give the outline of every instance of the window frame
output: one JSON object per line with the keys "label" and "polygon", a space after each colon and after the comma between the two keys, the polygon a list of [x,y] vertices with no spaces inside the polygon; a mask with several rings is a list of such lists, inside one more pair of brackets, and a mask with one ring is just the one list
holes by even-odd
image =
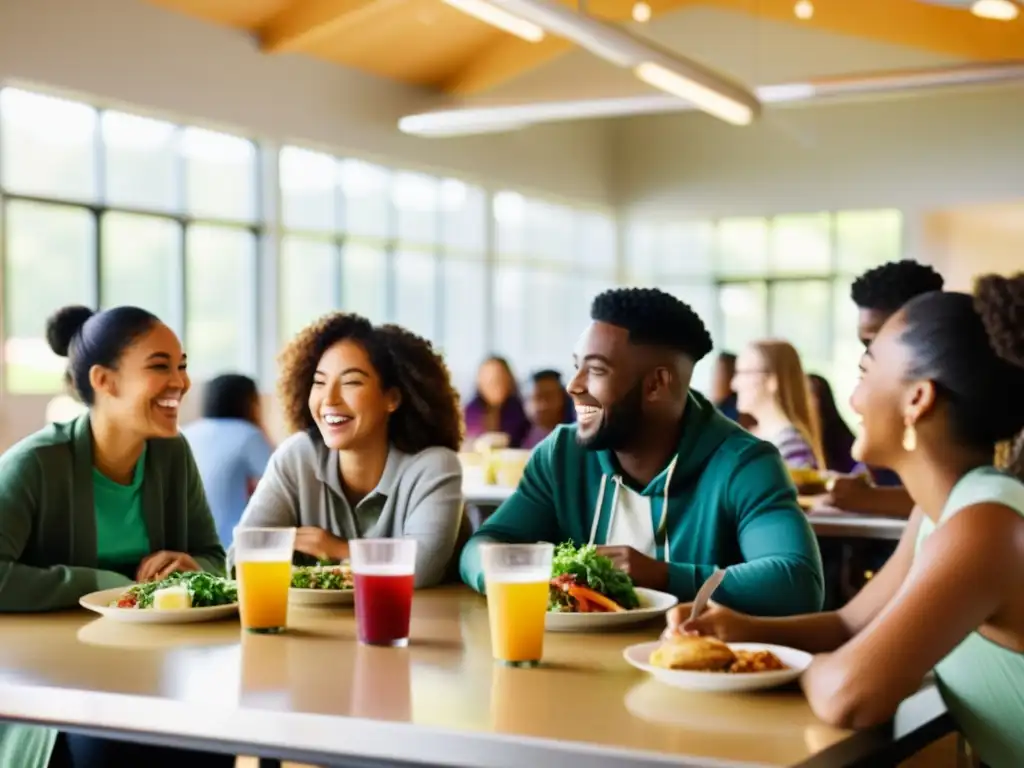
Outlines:
{"label": "window frame", "polygon": [[[161,210],[140,206],[107,203],[106,147],[102,127],[105,113],[112,112],[148,117],[140,114],[105,107],[74,99],[66,99],[95,111],[97,129],[94,134],[93,150],[96,175],[95,199],[91,201],[57,196],[42,196],[12,192],[4,188],[0,174],[0,296],[6,296],[9,277],[7,251],[7,214],[9,202],[22,202],[46,205],[58,205],[87,212],[92,220],[94,236],[89,273],[88,300],[91,307],[103,307],[102,292],[105,238],[102,225],[105,214],[118,213],[145,216],[174,224],[178,229],[178,247],[173,266],[175,299],[172,303],[172,316],[161,318],[180,335],[187,349],[189,341],[185,333],[189,302],[187,285],[188,231],[194,224],[247,232],[255,238],[255,246],[252,279],[256,291],[244,332],[248,342],[247,368],[253,375],[262,370],[263,355],[259,341],[260,265],[265,258],[267,226],[263,191],[264,185],[261,158],[262,145],[250,136],[227,134],[249,142],[255,148],[253,196],[254,220],[249,222],[190,214],[187,210],[187,158],[180,149],[181,136],[187,127],[194,127],[225,134],[220,129],[156,118],[174,125],[176,138],[175,175],[177,187],[177,211]],[[55,393],[24,393],[9,391],[5,347],[8,336],[8,302],[4,302],[4,307],[0,313],[0,396],[42,395]],[[6,138],[0,121],[0,152]],[[44,96],[52,96],[44,91],[29,91]],[[45,329],[39,328],[40,337]]]}

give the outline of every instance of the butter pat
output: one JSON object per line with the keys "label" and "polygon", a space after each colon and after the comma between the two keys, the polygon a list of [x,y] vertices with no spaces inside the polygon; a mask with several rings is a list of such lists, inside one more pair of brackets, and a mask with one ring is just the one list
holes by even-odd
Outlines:
{"label": "butter pat", "polygon": [[153,609],[158,610],[173,610],[188,609],[192,607],[192,602],[190,593],[185,587],[179,586],[175,586],[156,590],[153,594]]}

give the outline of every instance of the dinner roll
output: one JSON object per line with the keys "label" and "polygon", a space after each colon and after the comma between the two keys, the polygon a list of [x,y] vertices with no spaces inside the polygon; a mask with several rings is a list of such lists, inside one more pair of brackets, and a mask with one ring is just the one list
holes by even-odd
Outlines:
{"label": "dinner roll", "polygon": [[735,661],[736,657],[732,650],[722,641],[712,637],[700,636],[676,635],[666,640],[650,656],[650,665],[668,669],[698,671],[717,671],[726,669]]}

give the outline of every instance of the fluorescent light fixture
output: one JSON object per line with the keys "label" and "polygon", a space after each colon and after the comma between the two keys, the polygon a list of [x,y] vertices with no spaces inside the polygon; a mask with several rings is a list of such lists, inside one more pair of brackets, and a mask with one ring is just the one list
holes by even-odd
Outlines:
{"label": "fluorescent light fixture", "polygon": [[1018,5],[1010,0],[976,0],[971,7],[971,12],[976,16],[987,19],[1006,21],[1010,21],[1016,19],[1019,14],[1019,9]]}
{"label": "fluorescent light fixture", "polygon": [[444,0],[444,2],[454,8],[483,22],[530,42],[538,43],[546,36],[543,28],[529,21],[502,9],[484,0]]}
{"label": "fluorescent light fixture", "polygon": [[[495,104],[455,106],[406,116],[400,119],[398,127],[403,133],[427,137],[453,136],[503,132],[546,123],[683,112],[694,108],[692,103],[666,93],[653,93],[644,95],[610,98],[522,102],[516,101]],[[761,104],[792,104],[887,94],[891,95],[947,88],[1024,82],[1024,62],[1004,62],[945,66],[919,69],[887,71],[760,86],[755,91]]]}
{"label": "fluorescent light fixture", "polygon": [[686,99],[699,109],[734,124],[746,125],[759,115],[761,105],[756,95],[744,86],[697,62],[661,48],[651,41],[637,37],[624,28],[576,11],[553,0],[493,0],[494,4],[514,15],[531,21],[551,33],[561,37],[620,67],[630,69],[645,82],[677,97]]}
{"label": "fluorescent light fixture", "polygon": [[640,114],[671,112],[678,108],[678,98],[660,95],[603,99],[517,103],[474,108],[470,107],[455,108],[409,115],[401,118],[398,127],[403,133],[428,137],[466,135],[517,130],[535,124]]}
{"label": "fluorescent light fixture", "polygon": [[686,100],[705,111],[735,125],[749,125],[754,117],[754,110],[750,105],[731,99],[724,95],[693,80],[681,76],[674,71],[654,62],[644,62],[635,68],[634,72],[638,78],[656,88]]}

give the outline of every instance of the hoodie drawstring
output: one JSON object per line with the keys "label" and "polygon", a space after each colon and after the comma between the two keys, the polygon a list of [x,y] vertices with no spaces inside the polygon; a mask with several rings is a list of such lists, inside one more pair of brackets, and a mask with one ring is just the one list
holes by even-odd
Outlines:
{"label": "hoodie drawstring", "polygon": [[[661,536],[663,543],[663,559],[669,563],[669,541],[667,523],[670,485],[678,460],[678,453],[672,460],[667,468],[665,485],[663,492],[663,507],[660,520],[655,533],[655,541]],[[592,527],[588,544],[595,545],[599,523],[603,505],[603,500],[609,475],[602,474],[597,501],[595,506]],[[611,531],[617,511],[619,494],[623,480],[617,475],[611,475],[612,479],[616,486],[613,495],[608,527]]]}
{"label": "hoodie drawstring", "polygon": [[596,543],[596,536],[603,504],[603,499],[605,491],[608,475],[602,473],[597,500],[594,511],[592,527],[588,544],[593,545]]}

